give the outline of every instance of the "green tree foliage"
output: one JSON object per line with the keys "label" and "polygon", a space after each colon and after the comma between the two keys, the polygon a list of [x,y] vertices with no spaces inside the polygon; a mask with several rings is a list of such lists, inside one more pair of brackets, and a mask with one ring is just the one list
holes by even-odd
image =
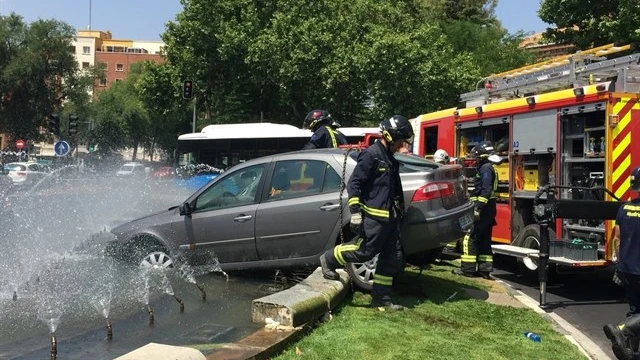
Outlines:
{"label": "green tree foliage", "polygon": [[538,13],[541,19],[547,23],[555,26],[546,30],[545,37],[555,42],[575,45],[579,50],[615,42],[624,44],[638,42],[640,38],[640,2],[636,0],[543,0]]}
{"label": "green tree foliage", "polygon": [[99,93],[95,106],[96,128],[92,134],[91,143],[96,144],[102,153],[106,155],[113,151],[126,147],[133,148],[133,161],[137,158],[138,147],[148,139],[150,124],[150,118],[147,108],[140,98],[135,86],[140,77],[140,69],[133,67],[125,80],[115,83],[107,89]]}
{"label": "green tree foliage", "polygon": [[7,16],[0,16],[0,131],[7,133],[14,139],[18,137],[31,140],[36,140],[43,136],[39,133],[39,127],[44,125],[46,117],[51,112],[60,110],[63,101],[67,95],[68,86],[75,83],[75,78],[78,74],[77,65],[72,48],[72,41],[76,31],[67,24],[54,20],[39,20],[26,25],[20,16],[13,13]]}

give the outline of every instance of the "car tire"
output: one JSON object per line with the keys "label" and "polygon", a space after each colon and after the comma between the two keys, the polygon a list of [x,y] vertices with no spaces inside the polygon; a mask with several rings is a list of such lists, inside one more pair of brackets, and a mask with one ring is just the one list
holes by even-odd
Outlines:
{"label": "car tire", "polygon": [[164,268],[162,269],[172,268],[174,263],[172,258],[166,248],[156,242],[154,242],[140,240],[134,245],[134,251],[131,252],[135,254],[133,260],[135,265],[140,268]]}
{"label": "car tire", "polygon": [[[540,226],[537,224],[531,224],[522,229],[522,234],[519,238],[523,239],[518,242],[519,246],[530,249],[539,249],[540,245]],[[538,268],[538,261],[531,258],[526,257],[524,258],[518,258],[519,267],[523,272],[531,274],[537,274]],[[555,231],[549,228],[549,235],[551,239],[555,239]]]}
{"label": "car tire", "polygon": [[371,292],[373,285],[373,279],[375,271],[377,265],[378,255],[367,262],[363,263],[348,263],[345,268],[346,272],[348,273],[351,278],[354,289],[357,290],[368,293]]}

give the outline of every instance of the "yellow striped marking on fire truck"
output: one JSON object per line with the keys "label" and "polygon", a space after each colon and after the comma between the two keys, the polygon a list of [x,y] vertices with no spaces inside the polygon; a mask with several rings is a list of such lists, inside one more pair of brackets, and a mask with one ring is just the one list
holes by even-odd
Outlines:
{"label": "yellow striped marking on fire truck", "polygon": [[632,141],[632,137],[629,125],[631,121],[631,110],[640,108],[637,99],[631,98],[623,98],[614,105],[613,104],[612,115],[618,115],[618,123],[611,133],[611,144],[613,145],[611,163],[613,171],[611,178],[611,188],[615,195],[622,200],[627,200],[629,196],[629,192],[630,185],[627,180],[631,165],[631,157],[630,146]]}

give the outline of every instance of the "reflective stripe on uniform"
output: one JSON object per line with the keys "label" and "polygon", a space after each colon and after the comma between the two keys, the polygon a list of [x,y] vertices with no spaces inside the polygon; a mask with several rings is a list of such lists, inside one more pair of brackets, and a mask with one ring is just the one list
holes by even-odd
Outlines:
{"label": "reflective stripe on uniform", "polygon": [[332,128],[328,126],[326,126],[326,128],[331,138],[332,146],[333,148],[337,148],[338,147],[336,138],[335,134],[336,134]]}
{"label": "reflective stripe on uniform", "polygon": [[364,212],[374,216],[385,218],[389,218],[389,210],[378,209],[370,207],[367,206],[361,203],[360,205]]}
{"label": "reflective stripe on uniform", "polygon": [[471,196],[470,199],[470,201],[474,202],[477,201],[478,197],[476,196]]}
{"label": "reflective stripe on uniform", "polygon": [[468,232],[466,233],[463,239],[462,245],[463,247],[463,253],[464,255],[468,255],[469,253],[468,247],[470,238],[470,233]]}
{"label": "reflective stripe on uniform", "polygon": [[388,286],[392,286],[393,282],[393,277],[381,275],[374,273],[374,276],[373,283],[376,284]]}
{"label": "reflective stripe on uniform", "polygon": [[493,256],[491,255],[478,255],[478,261],[483,262],[493,262]]}
{"label": "reflective stripe on uniform", "polygon": [[352,197],[348,199],[348,205],[351,206],[357,205],[361,202],[360,201],[359,197]]}
{"label": "reflective stripe on uniform", "polygon": [[482,203],[486,203],[484,204],[488,203],[488,199],[484,197],[482,197],[481,196],[477,198],[477,201]]}
{"label": "reflective stripe on uniform", "polygon": [[461,255],[461,262],[475,263],[477,258],[476,255]]}
{"label": "reflective stripe on uniform", "polygon": [[351,252],[356,251],[360,248],[360,243],[356,243],[358,244],[341,244],[335,247],[334,250],[334,255],[339,264],[343,266],[347,263],[342,255],[345,252]]}

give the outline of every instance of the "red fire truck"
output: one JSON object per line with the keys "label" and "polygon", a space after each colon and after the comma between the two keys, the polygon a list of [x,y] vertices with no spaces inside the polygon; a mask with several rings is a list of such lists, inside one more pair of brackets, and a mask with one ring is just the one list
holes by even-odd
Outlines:
{"label": "red fire truck", "polygon": [[[594,201],[617,201],[630,199],[629,172],[640,163],[640,105],[638,93],[640,89],[640,53],[606,60],[603,56],[630,50],[630,46],[616,46],[611,44],[484,78],[484,88],[460,96],[466,107],[448,109],[422,115],[412,120],[416,133],[413,152],[429,158],[438,149],[443,149],[466,165],[467,176],[472,177],[476,168],[465,156],[477,142],[488,140],[494,142],[496,150],[504,162],[497,166],[499,182],[496,224],[493,230],[494,252],[516,256],[531,270],[536,270],[540,235],[533,211],[534,198],[538,189],[548,183],[559,187],[558,199],[585,200],[585,205],[594,206]],[[613,221],[608,219],[568,219],[555,219],[554,237],[562,241],[552,241],[549,262],[568,267],[600,267],[609,265],[614,255],[612,244]]]}

